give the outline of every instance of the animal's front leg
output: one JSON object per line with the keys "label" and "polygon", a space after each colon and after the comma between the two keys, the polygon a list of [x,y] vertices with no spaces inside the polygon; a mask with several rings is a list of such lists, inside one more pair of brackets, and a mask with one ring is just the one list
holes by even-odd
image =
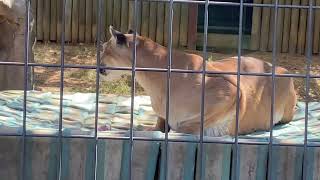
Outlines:
{"label": "animal's front leg", "polygon": [[181,123],[180,124],[177,129],[176,132],[181,133],[190,134],[199,135],[200,133],[200,121],[189,121]]}
{"label": "animal's front leg", "polygon": [[[160,117],[159,116],[155,127],[148,128],[145,130],[152,131],[158,131],[165,132],[165,119]],[[169,132],[170,128],[170,126],[168,130]]]}

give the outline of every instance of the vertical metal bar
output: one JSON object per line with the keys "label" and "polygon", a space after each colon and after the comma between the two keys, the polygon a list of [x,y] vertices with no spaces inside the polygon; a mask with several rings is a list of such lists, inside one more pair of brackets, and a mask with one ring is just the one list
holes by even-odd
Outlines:
{"label": "vertical metal bar", "polygon": [[309,100],[310,80],[310,74],[312,59],[312,42],[313,20],[313,0],[309,0],[308,18],[307,41],[306,55],[307,61],[306,83],[306,95],[305,114],[305,123],[304,140],[303,159],[303,180],[306,180],[307,178],[307,165],[308,161],[307,157],[308,147],[308,114],[309,109],[308,106]]}
{"label": "vertical metal bar", "polygon": [[232,179],[236,179],[235,180],[239,179],[239,146],[238,139],[239,133],[238,135],[239,129],[239,123],[240,103],[240,82],[241,74],[240,76],[241,66],[241,59],[242,39],[242,33],[243,9],[243,0],[240,0],[240,5],[239,22],[238,41],[238,49],[237,55],[238,53],[237,70],[237,89],[236,96],[237,94],[236,103],[236,117],[235,138],[233,155],[232,160],[233,158],[233,167],[233,172]]}
{"label": "vertical metal bar", "polygon": [[171,84],[171,77],[172,57],[172,37],[173,31],[172,33],[173,19],[173,0],[170,0],[169,9],[169,17],[168,34],[169,32],[168,41],[168,49],[169,53],[167,65],[167,77],[166,86],[167,84],[166,93],[167,93],[166,100],[166,112],[165,131],[165,146],[164,150],[165,154],[164,165],[165,165],[164,170],[164,178],[165,180],[167,179],[168,163],[168,136],[169,124],[168,124],[170,116],[170,100],[171,92],[170,94]]}
{"label": "vertical metal bar", "polygon": [[24,56],[25,54],[24,65],[24,91],[23,110],[23,122],[22,141],[22,146],[21,157],[20,166],[21,170],[20,175],[20,179],[23,180],[26,178],[25,175],[25,170],[26,164],[25,166],[26,160],[26,122],[27,100],[28,80],[28,70],[29,56],[29,52],[30,30],[30,0],[26,0],[25,28],[25,36],[24,34],[25,42],[25,49]]}
{"label": "vertical metal bar", "polygon": [[98,12],[96,13],[98,14],[97,19],[97,36],[96,41],[97,55],[96,64],[97,62],[96,73],[96,96],[95,115],[94,135],[94,180],[98,179],[97,178],[97,168],[98,150],[98,145],[97,147],[98,141],[98,133],[97,128],[98,130],[99,111],[99,103],[100,77],[100,61],[101,61],[100,57],[101,43],[100,45],[101,33],[101,14],[102,0],[98,0],[97,7]]}
{"label": "vertical metal bar", "polygon": [[63,102],[64,82],[64,58],[65,38],[65,16],[66,12],[65,3],[66,0],[62,0],[62,9],[63,7],[62,13],[62,17],[61,36],[61,48],[60,67],[60,91],[59,118],[59,123],[58,142],[59,146],[58,151],[58,174],[57,176],[58,180],[61,180],[62,178],[62,156],[63,150],[62,152],[63,146],[62,138],[63,118]]}
{"label": "vertical metal bar", "polygon": [[200,127],[200,162],[199,166],[200,172],[200,180],[203,180],[205,176],[205,167],[203,167],[204,155],[203,156],[204,150],[203,144],[204,128],[204,118],[205,98],[205,90],[206,66],[206,62],[208,58],[207,51],[207,45],[208,37],[207,39],[208,33],[208,14],[209,0],[206,0],[205,5],[204,27],[204,35],[203,52],[203,56],[202,73],[202,77],[201,96],[201,102]]}
{"label": "vertical metal bar", "polygon": [[135,0],[134,7],[134,21],[133,25],[134,35],[133,33],[134,41],[133,56],[132,69],[131,88],[131,104],[130,123],[130,142],[129,140],[130,146],[129,157],[130,159],[129,164],[129,168],[128,173],[130,180],[132,179],[132,169],[133,153],[132,155],[133,147],[133,129],[134,111],[134,100],[136,85],[136,81],[135,77],[136,73],[136,68],[137,50],[137,27],[139,22],[138,17],[138,0]]}
{"label": "vertical metal bar", "polygon": [[270,125],[270,131],[268,149],[268,176],[268,180],[272,180],[272,159],[273,151],[272,153],[273,143],[273,128],[274,122],[275,96],[275,70],[276,66],[277,50],[277,33],[278,27],[277,29],[278,13],[278,0],[275,0],[274,19],[273,23],[272,46],[272,86],[271,103],[270,122],[269,127]]}

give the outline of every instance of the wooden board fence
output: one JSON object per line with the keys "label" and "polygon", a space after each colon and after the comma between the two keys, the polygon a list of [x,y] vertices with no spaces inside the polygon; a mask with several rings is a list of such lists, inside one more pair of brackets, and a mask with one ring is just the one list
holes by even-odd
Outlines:
{"label": "wooden board fence", "polygon": [[[316,10],[315,11],[314,24],[313,45],[313,53],[319,53],[320,51],[319,44],[320,46],[320,38],[319,40],[320,34],[320,10],[318,9]],[[320,6],[320,0],[316,0],[316,5],[319,6]]]}
{"label": "wooden board fence", "polygon": [[[71,43],[95,43],[97,34],[97,14],[98,0],[65,0],[65,41]],[[295,8],[279,8],[277,22],[276,38],[277,52],[302,54],[306,52],[308,10]],[[146,36],[163,45],[168,46],[169,4],[165,2],[160,2],[138,1],[137,24],[137,30],[141,35]],[[197,30],[197,25],[198,5],[191,3],[187,4],[181,3],[174,3],[173,8],[173,14],[172,39],[173,47],[186,47],[193,49],[202,41]],[[62,0],[32,0],[32,6],[35,16],[37,40],[44,41],[60,42],[61,38],[62,18],[63,7],[62,6]],[[101,0],[101,41],[111,38],[107,31],[108,25],[112,25],[117,29],[126,32],[129,28],[133,29],[134,17],[134,0]],[[253,7],[251,35],[248,36],[249,44],[243,47],[253,50],[268,51],[272,51],[273,47],[272,39],[274,32],[274,7]],[[320,52],[320,9],[315,9],[313,13],[314,18],[313,33],[313,43],[312,50],[314,54]],[[289,5],[308,5],[308,0],[280,0],[279,3]],[[254,3],[260,3],[269,4],[274,3],[274,0],[254,0]],[[226,36],[232,39],[234,35],[217,34],[213,34],[209,37],[222,37]],[[320,5],[320,0],[315,0],[315,5]],[[215,42],[208,42],[209,45],[215,45]],[[234,42],[229,45],[234,47]]]}
{"label": "wooden board fence", "polygon": [[[65,41],[68,43],[95,43],[97,36],[97,24],[98,0],[65,0]],[[162,2],[151,2],[143,1],[138,3],[138,25],[137,29],[140,34],[147,36],[161,44],[167,45],[168,41],[169,4]],[[45,42],[51,41],[54,42],[60,42],[61,38],[62,18],[63,9],[62,4],[62,0],[32,0],[33,4],[32,8],[36,16],[36,28],[37,40]],[[129,28],[133,28],[134,19],[134,1],[130,0],[102,0],[101,3],[101,30],[100,28],[102,42],[110,37],[107,31],[108,26],[112,25],[117,29],[126,32]],[[174,3],[174,7],[173,11],[174,15],[173,22],[173,36],[172,41],[174,47],[186,47],[188,44],[188,35],[189,11],[189,4]]]}
{"label": "wooden board fence", "polygon": [[[298,54],[304,54],[306,51],[307,45],[307,32],[308,9],[288,8],[279,8],[277,22],[277,34],[276,40],[277,48],[277,52],[285,53]],[[251,37],[250,48],[251,50],[270,51],[273,49],[272,42],[274,19],[274,8],[268,7],[253,7],[252,24]],[[315,9],[313,13],[314,23],[312,33],[313,31],[313,38],[312,36],[313,45],[312,49],[314,53],[319,53],[320,39],[320,9]],[[280,0],[278,4],[295,5],[301,5],[308,6],[308,0]],[[267,4],[274,3],[274,0],[254,0],[254,3],[262,3]],[[314,5],[320,5],[320,0],[316,0]]]}

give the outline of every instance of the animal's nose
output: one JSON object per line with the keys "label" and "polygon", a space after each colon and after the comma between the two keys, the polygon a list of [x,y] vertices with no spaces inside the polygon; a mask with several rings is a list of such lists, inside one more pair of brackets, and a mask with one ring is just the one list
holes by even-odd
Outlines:
{"label": "animal's nose", "polygon": [[100,74],[106,74],[106,69],[100,69]]}

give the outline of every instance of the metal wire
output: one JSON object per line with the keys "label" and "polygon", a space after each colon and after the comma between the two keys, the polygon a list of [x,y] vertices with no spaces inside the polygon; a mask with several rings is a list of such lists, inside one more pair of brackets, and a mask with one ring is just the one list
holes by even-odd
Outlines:
{"label": "metal wire", "polygon": [[209,0],[206,0],[205,6],[204,27],[204,34],[203,53],[202,71],[201,94],[201,104],[200,111],[201,109],[200,116],[200,153],[199,151],[200,158],[200,162],[199,166],[200,172],[200,180],[203,180],[205,176],[205,167],[203,167],[204,157],[203,137],[204,135],[204,120],[205,100],[205,91],[206,67],[206,60],[208,59],[207,46],[208,36],[207,38],[208,32],[208,14]]}
{"label": "metal wire", "polygon": [[133,33],[134,39],[132,40],[134,40],[133,57],[132,67],[131,72],[132,70],[131,87],[131,103],[130,122],[130,137],[129,141],[130,145],[129,156],[130,161],[129,162],[129,172],[128,172],[130,180],[132,179],[132,167],[133,155],[132,155],[134,143],[133,136],[134,136],[133,131],[134,111],[134,100],[136,84],[136,78],[135,80],[136,71],[137,51],[137,28],[139,21],[137,17],[138,17],[138,2],[139,1],[135,0],[134,5],[134,21],[133,25],[134,35]]}
{"label": "metal wire", "polygon": [[29,48],[30,36],[30,0],[26,0],[25,28],[25,32],[24,36],[25,40],[25,51],[24,56],[25,54],[24,65],[24,85],[23,112],[23,122],[22,141],[21,159],[20,164],[20,179],[23,180],[27,177],[25,177],[26,170],[25,172],[26,164],[26,119],[27,105],[26,107],[27,100],[28,80],[28,70],[29,54],[30,46]]}
{"label": "metal wire", "polygon": [[171,77],[172,57],[172,40],[173,14],[173,0],[170,0],[169,9],[169,15],[168,19],[169,23],[168,28],[168,50],[169,52],[167,66],[167,72],[166,91],[166,112],[165,129],[165,133],[164,152],[164,178],[165,180],[167,179],[168,163],[168,133],[169,129],[170,113],[170,101],[171,91],[170,93],[171,87]]}
{"label": "metal wire", "polygon": [[96,64],[97,62],[96,75],[96,97],[95,112],[95,116],[94,135],[94,173],[93,171],[94,176],[94,180],[98,179],[97,178],[97,169],[98,163],[97,165],[98,157],[98,130],[99,110],[99,106],[100,78],[100,66],[101,62],[100,55],[100,51],[101,27],[101,13],[102,1],[100,0],[96,0],[98,1],[97,6],[98,6],[97,9],[98,10],[97,15],[98,13],[97,20],[97,35],[96,44],[97,52],[96,50],[97,55]]}
{"label": "metal wire", "polygon": [[274,114],[275,92],[275,70],[276,66],[277,50],[277,34],[278,14],[278,7],[279,3],[278,0],[275,0],[274,18],[273,23],[273,32],[272,37],[273,35],[272,44],[272,86],[271,103],[270,122],[269,126],[270,126],[269,142],[268,147],[268,170],[267,175],[268,180],[272,180],[272,165],[273,157],[272,159],[273,151],[273,134],[274,116],[275,112]]}
{"label": "metal wire", "polygon": [[308,22],[307,37],[307,41],[306,56],[307,60],[306,85],[306,93],[305,116],[304,138],[303,157],[303,164],[302,162],[303,168],[303,180],[305,180],[307,179],[307,175],[308,169],[307,170],[308,164],[307,154],[308,150],[308,121],[309,115],[308,117],[309,105],[309,100],[310,80],[310,74],[312,58],[312,42],[313,22],[313,10],[312,6],[313,4],[313,0],[309,0]]}
{"label": "metal wire", "polygon": [[[219,137],[214,138],[206,139],[205,140],[204,138],[203,143],[224,144],[234,144],[234,141],[232,140]],[[160,138],[138,137],[133,137],[134,142],[135,141],[154,142],[164,142],[165,140],[164,138]],[[304,147],[304,143],[298,143],[280,142],[282,143],[277,142],[273,142],[273,146],[300,147]],[[268,142],[249,141],[246,139],[242,139],[240,138],[238,143],[241,145],[241,144],[246,145],[267,145],[270,143]],[[94,136],[76,135],[62,135],[61,137],[65,139],[89,139],[94,140],[95,138]],[[200,139],[197,140],[187,139],[168,138],[169,143],[179,142],[200,143]],[[55,135],[31,134],[26,134],[25,138],[26,137],[31,138],[56,138],[59,136]],[[117,137],[101,136],[97,138],[103,140],[130,140],[130,137]],[[320,147],[320,142],[318,141],[314,141],[316,142],[308,142],[307,147]],[[0,134],[0,136],[7,137],[21,137],[21,135],[17,134]]]}
{"label": "metal wire", "polygon": [[[62,160],[63,138],[75,138],[92,139],[95,141],[94,162],[94,179],[97,179],[97,171],[98,149],[97,144],[99,139],[109,139],[129,141],[130,145],[129,157],[130,157],[128,174],[132,180],[132,171],[133,149],[134,141],[151,141],[164,142],[164,179],[167,179],[168,163],[168,150],[169,142],[191,142],[200,144],[200,179],[204,179],[205,173],[203,164],[204,150],[204,143],[234,144],[233,154],[232,179],[239,179],[239,144],[256,145],[268,145],[269,150],[268,155],[268,180],[272,178],[272,146],[295,146],[304,148],[303,171],[303,179],[307,179],[307,153],[308,147],[320,147],[320,143],[308,143],[308,108],[310,85],[310,79],[315,78],[320,78],[320,75],[310,75],[312,56],[312,38],[313,18],[312,14],[314,9],[320,9],[320,6],[313,6],[313,0],[309,0],[309,6],[293,5],[280,5],[278,0],[273,4],[267,4],[245,3],[241,0],[239,3],[231,2],[184,0],[149,0],[149,2],[165,2],[169,3],[168,46],[168,61],[167,68],[136,68],[137,54],[137,44],[136,40],[137,36],[138,16],[138,0],[134,0],[134,21],[133,25],[134,33],[134,42],[132,67],[100,67],[100,52],[101,24],[101,15],[102,1],[98,0],[97,7],[98,11],[97,46],[97,65],[73,65],[65,64],[64,59],[65,33],[65,0],[61,0],[63,9],[62,13],[61,42],[61,60],[60,64],[42,64],[29,62],[30,22],[30,0],[26,0],[25,47],[26,45],[25,59],[24,63],[14,62],[0,62],[0,66],[24,66],[24,90],[23,113],[23,130],[22,135],[0,134],[2,136],[17,136],[22,137],[22,156],[21,166],[20,179],[25,180],[26,137],[51,137],[58,138],[59,145],[58,150],[58,166],[57,179],[61,180],[62,176]],[[26,135],[26,110],[28,83],[28,67],[45,67],[60,68],[60,83],[59,130],[57,135]],[[94,136],[64,136],[62,132],[63,122],[64,70],[67,68],[92,69],[96,69],[96,92],[95,121]],[[99,102],[100,76],[100,69],[131,71],[132,75],[131,86],[131,102],[130,137],[98,137]],[[134,137],[133,124],[134,100],[136,85],[135,74],[138,72],[167,72],[166,91],[166,107],[165,138],[156,138]],[[193,3],[205,5],[205,14],[203,52],[203,66],[201,71],[195,70],[172,69],[172,52],[173,20],[174,13],[173,8],[174,3]],[[202,73],[201,99],[200,140],[190,140],[172,139],[168,137],[170,114],[170,101],[171,95],[170,91],[171,85],[171,73]],[[306,79],[306,94],[305,121],[304,144],[282,143],[273,142],[273,129],[275,94],[275,78],[294,77]],[[270,125],[270,131],[269,142],[252,142],[242,141],[239,137],[240,91],[240,81],[242,75],[251,76],[264,76],[272,78],[271,112]],[[207,71],[206,69],[208,34],[208,9],[209,5],[220,6],[235,6],[240,8],[239,21],[238,43],[237,56],[238,54],[237,68],[237,72],[223,72]],[[205,87],[205,78],[212,75],[237,75],[236,125],[235,130],[235,137],[234,141],[228,141],[222,138],[208,139],[204,139],[204,135]],[[241,72],[242,35],[243,7],[265,7],[274,8],[274,13],[272,45],[272,73],[255,73]],[[305,75],[297,74],[275,74],[275,70],[277,54],[277,32],[278,8],[289,8],[308,9],[307,53],[306,52],[307,64],[307,71]]]}
{"label": "metal wire", "polygon": [[63,7],[62,13],[62,17],[61,36],[61,46],[60,73],[60,95],[59,114],[59,123],[58,142],[58,173],[57,178],[60,180],[62,179],[62,169],[63,163],[62,165],[63,149],[62,133],[63,123],[63,102],[64,82],[64,60],[65,36],[65,16],[66,12],[65,3],[66,0],[62,0],[62,9]]}
{"label": "metal wire", "polygon": [[237,71],[237,87],[236,96],[237,94],[236,101],[236,114],[235,135],[235,139],[232,157],[233,163],[233,168],[232,179],[236,179],[235,180],[239,179],[239,144],[238,140],[239,136],[238,131],[239,133],[239,124],[240,104],[240,92],[241,68],[241,61],[242,41],[242,31],[243,11],[243,0],[240,0],[240,4],[239,23],[238,42],[238,52]]}
{"label": "metal wire", "polygon": [[[228,6],[240,6],[240,3],[235,2],[217,1],[213,1],[209,0],[209,5],[213,5]],[[275,4],[270,4],[252,3],[244,3],[243,1],[243,6],[246,7],[275,7]],[[309,7],[310,6],[298,5],[290,5],[285,4],[281,5],[279,3],[278,8],[291,8],[304,9],[308,9]],[[204,4],[207,2],[205,2],[206,0],[199,1],[195,0],[174,0],[175,3],[180,3],[199,4]],[[142,0],[140,1],[155,2],[168,2],[171,0]],[[319,9],[320,7],[320,6],[314,6],[311,8],[315,9]]]}
{"label": "metal wire", "polygon": [[[169,70],[166,68],[146,68],[136,67],[135,70],[137,72],[166,72]],[[91,65],[77,65],[65,64],[64,67],[66,70],[67,68],[74,69],[97,69],[97,66]],[[205,72],[207,76],[210,75],[237,75],[237,72],[233,72],[223,71],[225,72],[217,71],[210,71],[206,70]],[[60,68],[60,65],[52,64],[47,64],[29,63],[28,66],[31,67],[35,67],[54,68]],[[307,78],[307,74],[292,74],[289,73],[285,74],[275,74],[275,77],[286,77],[303,78]],[[171,68],[171,72],[174,73],[197,73],[201,74],[203,72],[198,70],[197,70],[175,69]],[[272,76],[272,73],[266,73],[244,72],[240,72],[240,75],[251,76]],[[132,67],[100,67],[100,69],[112,70],[125,71],[132,71]],[[8,62],[0,62],[0,67],[1,65],[6,66],[24,66],[24,64],[22,63]],[[311,79],[316,78],[320,78],[320,75],[311,75],[309,76]]]}

